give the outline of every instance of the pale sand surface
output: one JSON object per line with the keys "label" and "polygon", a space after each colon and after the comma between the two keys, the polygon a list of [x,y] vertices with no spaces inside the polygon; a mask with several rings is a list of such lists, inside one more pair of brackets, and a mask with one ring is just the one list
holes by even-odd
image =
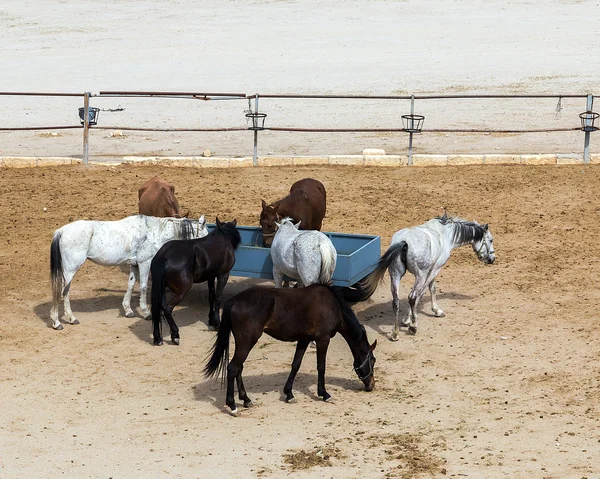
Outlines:
{"label": "pale sand surface", "polygon": [[[0,282],[2,289],[0,331],[0,478],[213,478],[263,477],[402,478],[429,477],[593,479],[600,478],[600,378],[598,320],[599,224],[600,168],[596,167],[487,166],[432,168],[263,168],[219,170],[149,167],[55,167],[31,169],[0,169]],[[325,404],[316,397],[316,364],[314,348],[307,353],[295,383],[296,404],[286,404],[281,396],[295,347],[263,335],[244,367],[245,386],[255,406],[233,419],[224,408],[224,392],[217,381],[202,379],[202,369],[216,334],[207,329],[207,286],[197,284],[173,314],[181,330],[181,345],[152,346],[150,324],[140,317],[124,318],[120,307],[128,276],[118,269],[86,264],[76,276],[71,289],[72,308],[82,323],[56,332],[50,326],[51,297],[48,276],[48,250],[54,229],[79,218],[118,219],[136,210],[138,186],[154,174],[173,182],[183,209],[245,224],[256,225],[261,199],[277,200],[294,180],[309,176],[320,179],[327,188],[328,212],[323,226],[326,231],[380,234],[384,250],[397,228],[420,223],[440,213],[441,208],[491,224],[498,262],[489,267],[478,262],[470,246],[456,250],[438,278],[438,301],[447,317],[433,318],[427,294],[423,299],[417,336],[400,335],[398,343],[387,340],[393,321],[389,283],[383,283],[370,301],[354,307],[371,341],[377,339],[376,388],[368,394],[352,370],[352,358],[344,341],[336,335],[328,353],[326,383],[334,402]],[[258,282],[234,277],[224,292],[228,297]],[[412,275],[407,275],[401,285],[401,310],[405,312]],[[303,451],[306,458],[294,470],[287,458]]]}

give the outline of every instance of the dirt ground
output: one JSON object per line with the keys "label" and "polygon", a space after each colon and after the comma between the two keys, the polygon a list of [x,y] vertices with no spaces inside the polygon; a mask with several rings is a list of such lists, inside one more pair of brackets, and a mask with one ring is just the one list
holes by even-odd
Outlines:
{"label": "dirt ground", "polygon": [[[150,167],[73,167],[0,170],[0,259],[1,297],[0,346],[2,414],[0,421],[0,477],[4,478],[307,477],[357,478],[372,477],[600,478],[600,342],[598,333],[600,206],[600,168],[592,166],[537,167],[509,166],[379,169],[357,168],[313,168],[202,170]],[[344,340],[336,336],[329,351],[326,379],[333,401],[326,403],[316,397],[316,362],[314,350],[308,351],[295,384],[296,404],[285,404],[282,392],[295,347],[264,336],[251,353],[244,372],[247,390],[256,405],[233,418],[224,410],[224,392],[218,381],[202,379],[202,370],[216,333],[207,329],[207,285],[197,285],[174,313],[182,334],[182,345],[152,346],[150,324],[140,317],[125,318],[120,307],[128,276],[117,268],[106,268],[87,263],[76,276],[71,291],[73,309],[82,324],[55,331],[50,328],[49,246],[54,229],[77,219],[118,219],[136,212],[137,188],[153,174],[171,180],[184,210],[255,226],[262,198],[272,201],[282,196],[294,180],[310,176],[323,181],[329,196],[324,231],[381,234],[383,250],[396,230],[428,220],[444,211],[489,224],[495,239],[497,262],[491,266],[480,264],[469,246],[456,250],[439,277],[439,302],[447,317],[433,318],[427,295],[421,309],[419,334],[391,342],[386,338],[393,320],[388,281],[381,285],[372,300],[354,307],[371,340],[378,339],[375,391],[366,393],[352,370],[352,358]],[[228,297],[259,281],[235,277],[225,289]],[[401,309],[405,309],[412,276],[403,280]]]}

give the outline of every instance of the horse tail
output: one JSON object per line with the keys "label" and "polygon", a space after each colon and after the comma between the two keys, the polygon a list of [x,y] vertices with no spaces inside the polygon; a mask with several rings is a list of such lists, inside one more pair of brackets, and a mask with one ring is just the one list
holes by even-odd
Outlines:
{"label": "horse tail", "polygon": [[405,240],[401,242],[391,245],[378,262],[374,271],[359,283],[360,287],[369,298],[373,294],[388,268],[399,259],[404,263],[406,263],[408,245]]}
{"label": "horse tail", "polygon": [[334,263],[334,252],[328,242],[321,242],[319,246],[321,255],[321,271],[319,277],[319,283],[324,284],[328,284],[331,279],[333,275]]}
{"label": "horse tail", "polygon": [[215,341],[211,349],[211,355],[204,368],[204,376],[208,378],[217,376],[221,374],[223,383],[225,380],[226,367],[229,359],[229,351],[230,335],[232,327],[231,311],[235,301],[233,298],[225,302],[220,324]]}
{"label": "horse tail", "polygon": [[62,293],[64,278],[63,272],[62,257],[60,246],[60,240],[62,235],[60,232],[56,232],[51,243],[50,254],[50,271],[53,302],[55,303],[59,301]]}
{"label": "horse tail", "polygon": [[[153,327],[153,331],[160,331],[162,335],[162,322],[161,320],[164,307],[164,300],[166,285],[166,278],[164,261],[152,261],[151,266],[152,287],[151,288],[151,314]],[[156,341],[157,339],[155,334],[154,340]]]}

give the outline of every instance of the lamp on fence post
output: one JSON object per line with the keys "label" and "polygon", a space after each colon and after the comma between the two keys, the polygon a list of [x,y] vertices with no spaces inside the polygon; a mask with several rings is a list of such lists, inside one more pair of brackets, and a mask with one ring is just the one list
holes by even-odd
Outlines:
{"label": "lamp on fence post", "polygon": [[[253,113],[250,105],[249,106],[249,111],[246,115],[247,121],[251,120],[252,124],[248,126],[248,129],[254,131],[254,138],[253,161],[253,166],[257,166],[257,150],[258,130],[264,130],[264,122],[267,115],[263,113],[258,113],[258,101],[259,97],[258,92],[255,96],[255,109]],[[248,103],[250,104],[250,98]]]}
{"label": "lamp on fence post", "polygon": [[411,111],[410,115],[402,115],[403,130],[409,133],[409,147],[408,162],[408,166],[412,166],[413,162],[413,145],[412,147],[413,139],[413,133],[421,133],[424,120],[424,116],[414,114],[414,96],[411,96]]}
{"label": "lamp on fence post", "polygon": [[91,94],[89,91],[84,94],[84,107],[79,108],[79,115],[83,129],[83,151],[82,162],[84,165],[88,165],[89,153],[89,126],[97,124],[99,109],[95,108],[89,106],[89,101]]}
{"label": "lamp on fence post", "polygon": [[581,129],[585,132],[584,141],[584,157],[583,159],[585,164],[589,164],[590,160],[589,156],[590,134],[593,131],[597,131],[599,128],[595,124],[596,120],[600,117],[600,114],[592,111],[593,105],[593,95],[589,94],[588,93],[587,98],[586,111],[579,115],[581,122]]}

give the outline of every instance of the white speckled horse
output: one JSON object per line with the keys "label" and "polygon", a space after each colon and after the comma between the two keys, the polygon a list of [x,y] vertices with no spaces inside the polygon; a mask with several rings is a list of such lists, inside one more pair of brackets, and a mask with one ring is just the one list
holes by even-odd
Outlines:
{"label": "white speckled horse", "polygon": [[470,244],[480,260],[487,264],[492,264],[495,260],[492,235],[487,224],[481,225],[456,217],[448,217],[445,212],[442,217],[433,219],[419,226],[399,230],[393,235],[390,247],[380,259],[376,268],[362,283],[368,295],[372,294],[388,268],[391,280],[391,288],[395,318],[394,328],[390,336],[390,340],[397,341],[399,331],[399,301],[398,296],[400,281],[407,270],[415,276],[415,282],[409,296],[409,309],[401,326],[408,326],[409,334],[417,334],[417,306],[428,286],[430,291],[432,309],[436,317],[442,317],[446,315],[438,306],[436,300],[436,286],[435,279],[441,269],[448,260],[451,252],[454,248]]}
{"label": "white speckled horse", "polygon": [[62,293],[64,301],[64,308],[68,323],[79,324],[71,309],[69,297],[70,285],[75,274],[87,259],[99,265],[110,266],[129,263],[130,271],[127,291],[122,302],[126,317],[132,317],[134,313],[130,305],[133,288],[137,278],[140,284],[140,307],[145,318],[151,315],[146,300],[146,296],[151,260],[163,244],[173,239],[189,239],[203,237],[208,234],[205,217],[201,216],[198,221],[178,218],[163,218],[141,215],[135,215],[116,221],[93,221],[79,220],[62,227],[55,232],[51,245],[50,264],[53,304],[51,311],[52,327],[57,330],[64,329],[59,320],[58,303]]}
{"label": "white speckled horse", "polygon": [[336,265],[337,257],[337,252],[331,240],[323,233],[313,230],[299,230],[300,222],[294,224],[292,218],[286,217],[278,225],[278,229],[273,240],[270,251],[273,263],[273,275],[276,288],[281,288],[284,275],[299,281],[297,286],[301,287],[316,283],[327,284],[331,281]]}

